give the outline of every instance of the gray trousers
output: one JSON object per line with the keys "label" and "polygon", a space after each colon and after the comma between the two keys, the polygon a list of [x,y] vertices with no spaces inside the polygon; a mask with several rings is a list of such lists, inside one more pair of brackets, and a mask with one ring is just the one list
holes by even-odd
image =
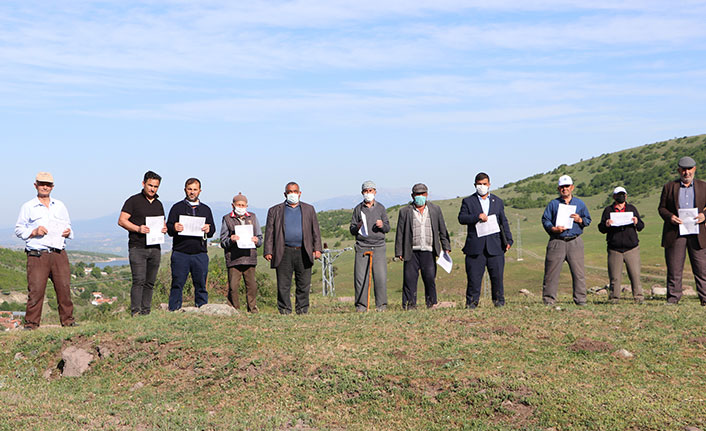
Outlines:
{"label": "gray trousers", "polygon": [[585,281],[584,258],[584,246],[581,236],[570,241],[566,241],[559,239],[550,239],[547,246],[545,258],[543,289],[543,301],[546,305],[555,303],[557,299],[559,279],[562,265],[564,261],[568,262],[572,277],[573,299],[576,304],[585,304],[587,291]]}
{"label": "gray trousers", "polygon": [[640,269],[641,267],[639,245],[634,248],[624,252],[608,249],[607,260],[609,279],[610,277],[610,299],[619,299],[621,295],[622,271],[624,262],[626,267],[631,284],[633,297],[636,300],[643,300],[643,294],[640,277]]}
{"label": "gray trousers", "polygon": [[150,313],[154,286],[160,265],[161,257],[161,252],[160,248],[150,247],[152,248],[129,248],[129,260],[132,276],[131,301],[131,312],[133,316],[138,314],[145,315]]}
{"label": "gray trousers", "polygon": [[368,295],[370,275],[369,270],[370,268],[369,257],[364,255],[365,252],[372,251],[372,272],[375,300],[375,306],[379,308],[387,305],[387,291],[386,287],[387,273],[386,246],[366,247],[360,246],[356,243],[355,248],[354,279],[355,287],[355,305],[357,309],[368,308]]}
{"label": "gray trousers", "polygon": [[697,248],[699,245],[697,235],[679,236],[671,247],[665,248],[665,258],[667,266],[667,301],[674,303],[678,302],[682,295],[682,286],[683,270],[687,249],[689,254],[689,258],[694,276],[697,293],[702,303],[706,302],[706,248]]}

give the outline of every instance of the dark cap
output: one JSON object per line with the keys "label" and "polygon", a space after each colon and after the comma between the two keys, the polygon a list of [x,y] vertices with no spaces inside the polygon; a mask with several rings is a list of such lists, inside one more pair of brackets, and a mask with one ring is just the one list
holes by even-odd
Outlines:
{"label": "dark cap", "polygon": [[696,163],[693,158],[686,156],[679,159],[678,165],[680,168],[689,169],[695,167]]}
{"label": "dark cap", "polygon": [[422,183],[416,183],[412,188],[412,193],[414,194],[418,194],[427,193],[428,191],[428,189],[426,185]]}

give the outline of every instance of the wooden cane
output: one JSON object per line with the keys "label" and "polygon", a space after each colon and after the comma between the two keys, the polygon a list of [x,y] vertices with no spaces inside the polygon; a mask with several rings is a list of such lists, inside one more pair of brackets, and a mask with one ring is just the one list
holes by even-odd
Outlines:
{"label": "wooden cane", "polygon": [[366,311],[369,311],[370,293],[370,291],[372,287],[372,265],[373,251],[366,251],[368,252],[364,252],[364,256],[369,256],[369,283],[368,287],[367,300]]}

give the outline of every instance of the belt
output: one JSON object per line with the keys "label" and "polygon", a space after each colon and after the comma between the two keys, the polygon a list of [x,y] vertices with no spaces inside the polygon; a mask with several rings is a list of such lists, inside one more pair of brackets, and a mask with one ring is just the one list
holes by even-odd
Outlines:
{"label": "belt", "polygon": [[299,246],[286,246],[285,244],[285,248],[294,249],[300,249],[303,247]]}
{"label": "belt", "polygon": [[40,250],[35,250],[25,249],[25,253],[29,256],[36,256],[34,257],[41,256],[42,254],[55,253],[60,253],[64,250],[62,249],[61,249],[49,247],[48,249]]}
{"label": "belt", "polygon": [[579,237],[579,235],[574,235],[576,236],[559,237],[556,239],[564,240],[562,241],[568,242],[573,240]]}

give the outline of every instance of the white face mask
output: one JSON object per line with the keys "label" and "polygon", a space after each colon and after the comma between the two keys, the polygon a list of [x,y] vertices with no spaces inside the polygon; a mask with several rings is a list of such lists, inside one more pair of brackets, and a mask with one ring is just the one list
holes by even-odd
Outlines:
{"label": "white face mask", "polygon": [[363,194],[364,199],[366,203],[372,202],[375,198],[375,194],[373,193],[367,193]]}
{"label": "white face mask", "polygon": [[237,215],[241,216],[245,215],[247,211],[247,207],[234,207],[234,213]]}
{"label": "white face mask", "polygon": [[299,201],[299,194],[297,193],[290,193],[286,195],[286,199],[289,204],[297,204]]}
{"label": "white face mask", "polygon": [[489,191],[489,186],[481,184],[477,184],[479,185],[476,185],[476,189],[477,193],[481,196],[485,196]]}

